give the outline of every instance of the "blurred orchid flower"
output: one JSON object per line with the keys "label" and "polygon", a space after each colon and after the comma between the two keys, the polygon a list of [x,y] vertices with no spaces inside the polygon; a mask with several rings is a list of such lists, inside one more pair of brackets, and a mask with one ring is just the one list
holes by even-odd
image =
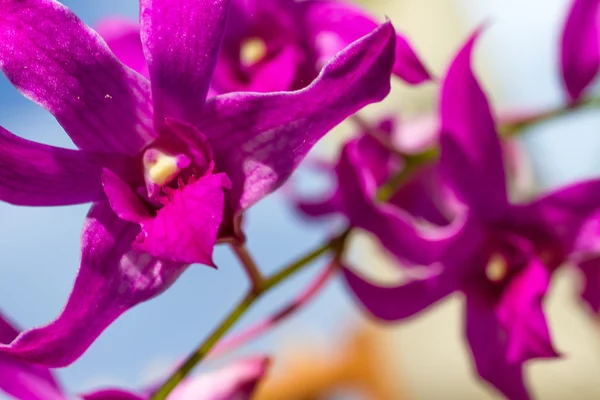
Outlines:
{"label": "blurred orchid flower", "polygon": [[[223,37],[223,46],[219,55],[211,86],[213,94],[244,90],[262,92],[300,89],[307,86],[319,73],[322,67],[328,63],[333,56],[351,43],[375,29],[378,22],[364,11],[346,1],[330,0],[232,0],[229,13],[228,24]],[[148,73],[143,53],[138,25],[121,18],[103,20],[96,28],[120,60],[143,75]],[[397,33],[393,73],[409,84],[417,84],[430,80],[430,75],[407,40]]]}
{"label": "blurred orchid flower", "polygon": [[408,217],[392,205],[374,202],[375,180],[364,165],[358,163],[357,151],[347,151],[342,159],[354,176],[347,176],[344,182],[353,186],[356,193],[348,217],[351,222],[374,233],[387,248],[399,257],[425,264],[441,263],[441,272],[433,268],[428,278],[412,281],[397,287],[384,287],[372,284],[346,267],[344,274],[350,289],[369,312],[379,319],[393,321],[410,317],[424,310],[454,292],[462,292],[466,302],[466,335],[479,375],[511,399],[528,399],[529,395],[523,379],[522,363],[535,358],[550,358],[558,356],[552,344],[542,305],[552,274],[575,248],[575,240],[582,228],[593,216],[600,203],[600,179],[582,182],[557,190],[527,204],[511,204],[507,196],[506,175],[500,142],[486,97],[471,70],[471,55],[477,33],[468,42],[454,60],[444,81],[441,98],[440,161],[438,166],[442,184],[449,189],[463,209],[461,215],[446,228],[441,238],[428,237],[407,223]]}

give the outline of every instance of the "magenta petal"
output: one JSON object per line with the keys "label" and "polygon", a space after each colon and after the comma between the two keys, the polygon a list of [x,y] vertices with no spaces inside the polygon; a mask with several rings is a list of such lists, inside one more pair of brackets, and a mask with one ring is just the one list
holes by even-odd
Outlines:
{"label": "magenta petal", "polygon": [[151,78],[156,123],[159,127],[163,125],[166,116],[194,125],[198,122],[200,111],[204,104],[225,29],[229,0],[140,0],[141,37]]}
{"label": "magenta petal", "polygon": [[583,275],[583,287],[581,293],[581,298],[590,308],[590,310],[597,314],[600,313],[600,258],[596,257],[588,260],[580,261],[577,265]]}
{"label": "magenta petal", "polygon": [[381,320],[394,321],[410,317],[426,309],[452,293],[458,288],[457,277],[450,272],[444,272],[424,279],[412,281],[396,287],[383,287],[370,283],[347,268],[343,270],[345,280],[350,289],[360,302],[372,315]]}
{"label": "magenta petal", "polygon": [[37,206],[44,206],[67,205],[90,202],[99,199],[102,195],[102,189],[100,183],[100,175],[101,169],[99,157],[95,157],[82,151],[71,150],[54,147],[29,141],[14,135],[0,127],[0,200],[16,205]]}
{"label": "magenta petal", "polygon": [[561,45],[561,63],[563,80],[571,101],[576,101],[588,85],[594,80],[600,65],[600,45],[599,41],[600,31],[600,0],[574,0],[565,23]]}
{"label": "magenta petal", "polygon": [[296,199],[294,202],[297,210],[307,216],[316,218],[330,215],[336,213],[341,212],[343,209],[338,196],[336,192],[333,195],[320,201],[316,200],[300,200]]}
{"label": "magenta petal", "polygon": [[129,186],[110,170],[104,169],[102,173],[102,184],[110,205],[117,216],[123,220],[141,224],[152,217],[140,198]]}
{"label": "magenta petal", "polygon": [[542,307],[542,302],[550,282],[550,273],[544,264],[538,259],[533,258],[524,270],[512,278],[502,295],[500,302],[497,307],[497,316],[500,323],[506,331],[507,345],[507,359],[509,363],[521,364],[528,360],[536,358],[548,358],[557,357],[558,353],[554,350],[551,340],[548,325]]}
{"label": "magenta petal", "polygon": [[282,49],[272,60],[266,61],[260,67],[253,75],[252,81],[245,90],[249,91],[264,92],[288,91],[292,86],[296,77],[296,68],[293,67],[298,64],[302,57],[301,51],[295,46],[291,45]]}
{"label": "magenta petal", "polygon": [[288,178],[316,142],[330,130],[350,115],[366,105],[384,98],[390,89],[389,77],[393,61],[394,31],[390,23],[386,23],[339,53],[323,70],[317,79],[306,88],[295,92],[261,94],[251,93],[234,93],[217,97],[208,102],[205,108],[199,130],[207,135],[214,150],[215,160],[218,169],[226,173],[232,179],[232,207],[246,209],[269,193],[280,187]]}
{"label": "magenta petal", "polygon": [[[5,355],[0,355],[0,390],[20,400],[62,400],[66,399],[53,375],[47,368],[36,366],[19,361]],[[19,333],[0,312],[0,344],[10,343]]]}
{"label": "magenta petal", "polygon": [[404,185],[389,201],[392,204],[405,210],[414,217],[421,218],[435,225],[444,226],[449,223],[449,218],[444,214],[440,205],[443,204],[443,194],[438,181],[437,172],[434,167],[425,167],[408,181]]}
{"label": "magenta petal", "polygon": [[0,68],[11,82],[27,97],[44,107],[54,115],[79,148],[90,150],[136,153],[154,137],[151,118],[150,89],[147,80],[124,66],[114,56],[96,32],[90,29],[62,4],[52,0],[2,0],[0,7]]}
{"label": "magenta petal", "polygon": [[123,18],[110,18],[102,21],[94,28],[106,42],[110,49],[120,61],[130,68],[149,79],[149,73],[142,47],[139,24]]}
{"label": "magenta petal", "polygon": [[[348,2],[324,0],[310,0],[301,3],[305,8],[305,28],[313,41],[313,45],[317,50],[320,60],[326,61],[352,42],[367,34],[377,26],[377,22],[364,11]],[[395,62],[392,72],[409,84],[418,84],[430,80],[430,74],[419,59],[409,42],[402,35],[396,35]]]}
{"label": "magenta petal", "polygon": [[503,336],[503,330],[497,318],[493,306],[480,302],[478,298],[466,296],[466,335],[472,354],[478,374],[485,380],[495,387],[509,399],[514,400],[526,400],[530,399],[524,380],[522,364],[517,363],[510,363],[507,359],[507,346]]}
{"label": "magenta petal", "polygon": [[131,243],[139,232],[139,227],[118,218],[106,203],[96,203],[92,207],[85,223],[82,238],[82,261],[75,283],[66,305],[57,319],[44,326],[24,331],[9,345],[0,345],[0,354],[7,354],[24,361],[52,367],[62,367],[74,362],[113,321],[130,308],[161,293],[169,287],[185,269],[185,264],[157,260],[149,255],[131,250]]}
{"label": "magenta petal", "polygon": [[7,318],[0,312],[0,343],[4,344],[9,343],[17,336],[18,336],[19,332]]}
{"label": "magenta petal", "polygon": [[[596,220],[600,217],[598,213],[600,204],[600,179],[595,179],[575,183],[551,192],[530,203],[514,207],[511,216],[515,223],[525,225],[530,221],[537,223],[543,223],[546,230],[560,240],[567,252],[575,251],[583,253],[590,251],[598,246],[594,243],[595,232],[600,233]],[[589,237],[582,237],[580,233],[586,233]]]}
{"label": "magenta petal", "polygon": [[104,389],[81,395],[79,396],[84,400],[145,400],[145,397],[143,396],[119,389]]}
{"label": "magenta petal", "polygon": [[471,218],[459,218],[452,224],[447,227],[436,229],[430,236],[416,228],[410,216],[405,211],[386,203],[380,203],[375,200],[377,189],[373,178],[366,166],[361,164],[356,142],[347,144],[342,152],[337,168],[338,180],[344,184],[338,186],[341,191],[339,196],[343,201],[344,213],[352,226],[361,228],[374,234],[385,248],[401,261],[407,261],[421,265],[428,265],[442,260],[448,250],[453,248],[467,253],[479,246],[481,239],[481,234],[478,224]]}
{"label": "magenta petal", "polygon": [[225,194],[223,189],[231,186],[226,174],[217,174],[204,176],[198,180],[170,193],[168,203],[158,211],[156,217],[142,222],[142,232],[134,244],[135,248],[149,253],[159,258],[188,263],[200,263],[213,266],[212,254],[217,238],[219,228],[223,219]]}
{"label": "magenta petal", "polygon": [[456,57],[448,71],[443,85],[441,97],[441,127],[440,140],[441,150],[440,169],[446,181],[460,200],[467,204],[472,211],[482,219],[499,219],[507,210],[509,205],[507,197],[504,167],[500,142],[486,97],[471,70],[471,53],[479,32],[477,32],[465,45]]}

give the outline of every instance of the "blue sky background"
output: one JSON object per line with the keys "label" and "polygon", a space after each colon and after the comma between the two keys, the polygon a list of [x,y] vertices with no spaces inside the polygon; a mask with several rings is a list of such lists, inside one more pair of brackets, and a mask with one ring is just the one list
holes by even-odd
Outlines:
{"label": "blue sky background", "polygon": [[[109,383],[135,388],[158,366],[168,365],[186,353],[205,337],[219,319],[244,292],[246,285],[242,270],[224,247],[216,250],[217,271],[200,266],[192,266],[173,287],[164,294],[128,312],[109,328],[77,362],[57,373],[68,389],[74,392]],[[0,306],[23,327],[39,325],[53,319],[61,309],[70,290],[79,263],[79,235],[87,206],[44,208],[16,207],[0,203]],[[483,39],[478,57],[486,58],[504,90],[493,93],[498,105],[546,106],[560,103],[562,95],[555,62],[558,30],[567,2],[559,0],[463,1],[455,2],[463,8],[472,26],[488,17],[493,16],[493,24]],[[526,139],[543,186],[550,187],[597,173],[600,168],[598,156],[600,119],[595,112],[586,112],[533,130]],[[273,195],[251,210],[247,219],[249,246],[266,273],[272,271],[322,241],[327,231],[324,227],[299,223],[279,195]],[[71,146],[70,141],[48,113],[24,99],[1,76],[0,81],[0,125],[23,137],[57,145]],[[248,351],[268,349],[275,339],[302,328],[318,336],[339,329],[353,312],[350,303],[339,282],[335,282],[322,296],[294,319],[252,345]],[[73,1],[63,1],[87,23],[92,24],[101,17],[117,14],[137,16],[137,2],[133,0]],[[314,272],[314,267],[264,300],[243,319],[242,326],[274,308],[305,283]]]}

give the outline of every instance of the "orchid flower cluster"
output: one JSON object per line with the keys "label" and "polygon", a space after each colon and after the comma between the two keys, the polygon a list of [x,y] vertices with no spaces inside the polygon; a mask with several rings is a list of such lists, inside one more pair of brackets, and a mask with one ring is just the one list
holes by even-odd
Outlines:
{"label": "orchid flower cluster", "polygon": [[[464,296],[466,340],[479,378],[510,400],[531,399],[524,377],[524,364],[531,359],[561,357],[553,344],[542,304],[554,273],[566,263],[578,266],[586,281],[581,297],[594,313],[600,312],[600,178],[583,181],[517,203],[508,190],[523,166],[509,138],[523,127],[593,103],[585,94],[600,66],[600,0],[574,0],[564,25],[560,60],[568,101],[562,109],[529,114],[494,114],[472,67],[472,54],[485,26],[466,39],[440,80],[432,76],[409,42],[383,16],[379,19],[343,0],[140,0],[140,23],[119,19],[108,19],[92,29],[56,0],[0,0],[0,70],[19,92],[52,113],[78,149],[59,148],[26,140],[0,127],[0,200],[18,206],[61,206],[92,203],[82,228],[80,267],[67,303],[56,319],[43,326],[19,332],[7,318],[0,316],[0,389],[18,399],[68,399],[50,370],[72,364],[122,313],[166,291],[191,263],[216,268],[212,255],[216,245],[230,245],[251,283],[249,292],[208,338],[165,381],[135,393],[111,388],[79,396],[91,400],[142,399],[249,399],[271,361],[265,355],[241,360],[218,371],[190,378],[185,377],[208,353],[249,341],[301,307],[332,277],[341,276],[360,309],[378,321],[400,321],[416,315],[456,292]],[[308,218],[343,215],[348,226],[325,244],[271,276],[263,275],[245,246],[244,211],[283,186],[318,141],[348,117],[358,128],[358,135],[344,144],[336,164],[320,163],[318,168],[336,179],[331,192],[316,200],[295,192],[291,199],[298,212]],[[439,85],[440,107],[420,132],[397,115],[372,123],[355,114],[365,106],[385,99],[395,78],[413,86],[428,82]],[[255,300],[319,257],[327,257],[327,266],[308,289],[271,317],[238,336],[220,341]],[[379,286],[357,272],[344,257],[349,235],[357,229],[371,233],[404,271],[421,271],[398,286]],[[419,146],[405,146],[398,136],[420,135]]]}

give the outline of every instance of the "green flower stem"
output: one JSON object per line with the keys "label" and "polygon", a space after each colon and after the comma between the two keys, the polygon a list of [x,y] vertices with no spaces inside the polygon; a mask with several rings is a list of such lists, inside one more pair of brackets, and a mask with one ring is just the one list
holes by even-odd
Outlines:
{"label": "green flower stem", "polygon": [[[204,359],[215,345],[238,321],[257,299],[289,278],[310,264],[321,256],[330,251],[340,252],[343,248],[351,229],[346,229],[345,231],[328,242],[300,258],[271,276],[260,280],[260,285],[252,287],[246,295],[225,318],[219,325],[199,347],[192,353],[188,357],[185,361],[152,396],[150,400],[165,400],[169,394],[193,369],[200,361]],[[246,250],[242,248],[242,255],[239,259],[246,259],[246,256],[250,257]],[[241,249],[241,247],[234,247],[234,251]],[[255,265],[252,261],[252,269],[254,270]]]}
{"label": "green flower stem", "polygon": [[264,284],[265,280],[257,265],[245,245],[235,242],[230,245],[241,264],[242,264],[251,283],[253,291],[260,291]]}

